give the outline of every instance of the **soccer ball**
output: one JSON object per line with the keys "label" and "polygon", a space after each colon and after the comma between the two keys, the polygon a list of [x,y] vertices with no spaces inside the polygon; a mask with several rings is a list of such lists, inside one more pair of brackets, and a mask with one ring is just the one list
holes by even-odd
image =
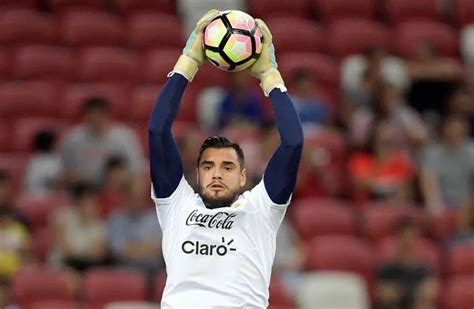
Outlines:
{"label": "soccer ball", "polygon": [[262,40],[261,32],[256,23],[253,17],[241,11],[235,10],[223,11],[210,22],[204,31],[203,47],[208,60],[214,65],[220,69],[227,71],[241,71],[251,66],[256,60],[260,54],[262,49],[261,38]]}

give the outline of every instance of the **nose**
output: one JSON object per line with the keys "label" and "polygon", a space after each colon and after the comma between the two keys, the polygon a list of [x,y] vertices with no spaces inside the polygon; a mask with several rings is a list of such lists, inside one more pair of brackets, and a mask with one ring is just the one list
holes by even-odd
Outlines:
{"label": "nose", "polygon": [[214,169],[212,177],[213,180],[222,179],[222,175],[220,171],[218,169]]}

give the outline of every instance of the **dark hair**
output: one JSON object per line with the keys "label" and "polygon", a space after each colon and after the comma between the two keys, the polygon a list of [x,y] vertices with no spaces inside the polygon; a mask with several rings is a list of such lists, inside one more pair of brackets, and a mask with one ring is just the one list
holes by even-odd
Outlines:
{"label": "dark hair", "polygon": [[88,99],[87,99],[83,105],[82,108],[83,113],[87,113],[93,111],[107,112],[110,108],[109,103],[104,97],[92,97]]}
{"label": "dark hair", "polygon": [[6,169],[0,168],[0,183],[6,182],[10,181],[10,176]]}
{"label": "dark hair", "polygon": [[201,160],[203,152],[208,148],[233,148],[236,152],[238,156],[239,162],[242,169],[244,166],[244,154],[239,144],[232,141],[222,136],[211,136],[206,139],[201,146],[199,152],[197,163],[198,167]]}
{"label": "dark hair", "polygon": [[106,173],[117,168],[121,168],[126,167],[125,160],[120,156],[112,155],[114,156],[110,156],[106,161],[104,169],[105,173]]}
{"label": "dark hair", "polygon": [[54,146],[56,140],[56,136],[53,131],[47,130],[41,130],[36,133],[36,134],[34,138],[34,150],[42,152],[48,152],[52,150]]}
{"label": "dark hair", "polygon": [[84,182],[79,182],[74,184],[73,184],[71,189],[72,197],[76,201],[88,195],[96,195],[98,191],[96,187],[94,185]]}
{"label": "dark hair", "polygon": [[0,217],[8,217],[13,216],[13,206],[8,203],[1,203],[0,206]]}

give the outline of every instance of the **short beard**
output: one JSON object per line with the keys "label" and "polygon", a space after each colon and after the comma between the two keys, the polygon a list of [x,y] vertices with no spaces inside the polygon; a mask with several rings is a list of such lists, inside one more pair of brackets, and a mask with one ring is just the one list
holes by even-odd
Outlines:
{"label": "short beard", "polygon": [[207,196],[203,194],[203,189],[201,185],[199,185],[199,194],[207,208],[212,209],[226,207],[230,206],[237,198],[239,194],[239,192],[231,192],[234,193],[229,196],[219,198],[215,198]]}

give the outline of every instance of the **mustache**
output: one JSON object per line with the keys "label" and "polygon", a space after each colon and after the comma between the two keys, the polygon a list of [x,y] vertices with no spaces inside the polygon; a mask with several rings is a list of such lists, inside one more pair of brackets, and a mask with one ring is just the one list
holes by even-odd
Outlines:
{"label": "mustache", "polygon": [[224,183],[217,181],[213,181],[215,182],[212,182],[207,186],[208,188],[213,186],[215,185],[219,185],[225,188],[227,188],[227,187]]}

